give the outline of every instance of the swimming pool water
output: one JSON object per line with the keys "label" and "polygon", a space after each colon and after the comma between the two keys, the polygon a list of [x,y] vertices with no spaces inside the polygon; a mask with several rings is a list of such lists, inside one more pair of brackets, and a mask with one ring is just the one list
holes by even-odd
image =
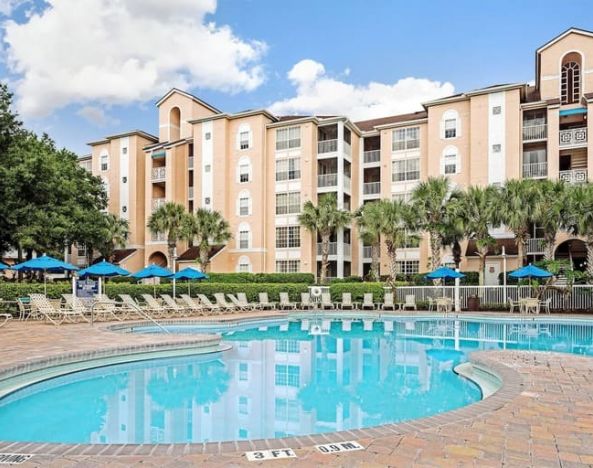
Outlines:
{"label": "swimming pool water", "polygon": [[[456,375],[452,370],[455,365],[465,360],[467,352],[479,349],[525,349],[548,350],[593,355],[593,331],[591,326],[552,323],[432,320],[367,323],[321,320],[286,321],[221,329],[224,341],[233,346],[231,350],[214,354],[163,359],[116,365],[73,373],[29,386],[0,400],[0,440],[14,441],[111,444],[122,443],[178,443],[270,438],[359,428],[422,417],[464,406],[481,399],[480,391],[474,384]],[[204,327],[177,327],[171,331],[204,332]]]}

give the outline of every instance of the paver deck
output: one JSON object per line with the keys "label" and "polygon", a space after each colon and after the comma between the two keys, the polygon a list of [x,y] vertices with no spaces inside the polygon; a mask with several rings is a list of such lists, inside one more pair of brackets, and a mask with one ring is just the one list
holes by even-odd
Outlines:
{"label": "paver deck", "polygon": [[[565,354],[522,351],[482,351],[473,354],[471,358],[495,369],[506,382],[499,393],[474,405],[413,423],[352,432],[358,442],[365,446],[366,450],[336,455],[321,454],[312,447],[314,443],[332,441],[332,435],[300,437],[292,441],[275,440],[273,446],[283,446],[285,442],[295,449],[298,459],[260,462],[269,466],[288,465],[303,467],[325,464],[336,466],[406,466],[547,467],[593,467],[593,359]],[[32,444],[0,443],[0,452],[37,453],[30,461],[18,466],[157,466],[161,467],[258,465],[245,459],[244,452],[255,446],[251,441],[210,446],[201,444],[181,445],[72,446],[66,452],[63,446],[37,446],[31,451]],[[36,359],[77,352],[90,352],[108,347],[139,346],[189,341],[191,337],[156,335],[128,335],[105,330],[104,325],[92,328],[87,324],[56,327],[34,323],[15,322],[0,329],[0,369]],[[350,434],[335,434],[336,440],[348,440]],[[251,313],[241,317],[261,317],[272,314]],[[204,340],[208,336],[192,336],[191,340]],[[224,320],[237,318],[229,315]]]}

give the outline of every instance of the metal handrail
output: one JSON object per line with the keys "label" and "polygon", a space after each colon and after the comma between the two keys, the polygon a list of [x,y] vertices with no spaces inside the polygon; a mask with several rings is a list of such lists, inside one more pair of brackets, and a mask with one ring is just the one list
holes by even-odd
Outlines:
{"label": "metal handrail", "polygon": [[[123,303],[126,307],[130,307],[136,311],[139,315],[155,324],[157,327],[165,333],[170,334],[170,332],[166,329],[159,323],[145,312],[137,305],[130,303]],[[90,323],[92,327],[94,324],[94,310],[97,305],[114,305],[114,302],[108,301],[98,301],[93,303],[91,307],[91,318]]]}

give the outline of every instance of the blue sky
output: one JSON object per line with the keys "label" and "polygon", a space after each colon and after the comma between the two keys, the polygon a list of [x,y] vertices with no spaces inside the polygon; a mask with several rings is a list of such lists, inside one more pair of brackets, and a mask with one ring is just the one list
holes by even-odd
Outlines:
{"label": "blue sky", "polygon": [[[105,21],[101,19],[107,0],[51,0],[47,1],[0,0],[3,47],[0,74],[16,93],[16,102],[27,126],[39,132],[46,131],[61,145],[80,153],[87,152],[86,142],[103,136],[135,128],[157,133],[156,100],[169,85],[180,85],[219,108],[230,112],[251,108],[269,107],[280,113],[304,112],[347,113],[357,119],[415,110],[423,100],[497,83],[533,81],[535,50],[539,45],[572,26],[593,30],[593,8],[590,0],[552,1],[368,1],[302,0],[298,1],[253,0],[119,0]],[[179,42],[167,49],[167,41],[173,37]]]}

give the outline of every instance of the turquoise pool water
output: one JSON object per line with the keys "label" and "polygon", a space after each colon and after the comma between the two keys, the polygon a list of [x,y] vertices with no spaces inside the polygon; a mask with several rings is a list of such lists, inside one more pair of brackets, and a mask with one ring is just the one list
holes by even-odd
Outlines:
{"label": "turquoise pool water", "polygon": [[[70,374],[26,387],[0,400],[0,440],[43,442],[115,444],[120,443],[178,443],[268,438],[360,428],[422,417],[464,406],[482,398],[478,387],[451,371],[456,364],[465,360],[468,352],[479,349],[524,349],[547,350],[593,355],[593,329],[587,324],[437,320],[367,321],[344,321],[319,319],[272,322],[222,328],[208,327],[222,333],[224,341],[234,347],[229,351],[206,355],[152,360],[104,367]],[[171,327],[172,332],[205,332],[202,327]],[[140,332],[154,332],[158,330],[143,328]]]}

